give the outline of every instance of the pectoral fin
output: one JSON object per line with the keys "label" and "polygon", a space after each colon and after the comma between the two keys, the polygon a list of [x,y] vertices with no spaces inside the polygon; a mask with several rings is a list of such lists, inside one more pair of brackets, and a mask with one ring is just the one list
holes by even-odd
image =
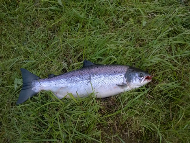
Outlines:
{"label": "pectoral fin", "polygon": [[125,83],[120,83],[122,84],[117,84],[117,86],[121,87],[125,87],[129,86]]}

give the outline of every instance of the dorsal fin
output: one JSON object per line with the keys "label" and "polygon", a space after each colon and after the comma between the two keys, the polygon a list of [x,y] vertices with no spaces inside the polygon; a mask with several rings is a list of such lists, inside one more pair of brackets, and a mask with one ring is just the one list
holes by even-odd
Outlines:
{"label": "dorsal fin", "polygon": [[55,77],[57,75],[51,74],[49,74],[48,77],[49,78]]}
{"label": "dorsal fin", "polygon": [[92,66],[96,65],[91,62],[86,60],[85,60],[83,62],[83,68],[91,66]]}

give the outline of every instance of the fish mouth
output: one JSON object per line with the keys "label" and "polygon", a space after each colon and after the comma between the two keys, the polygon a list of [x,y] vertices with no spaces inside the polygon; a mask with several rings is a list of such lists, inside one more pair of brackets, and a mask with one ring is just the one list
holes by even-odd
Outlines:
{"label": "fish mouth", "polygon": [[147,81],[145,80],[150,81],[152,80],[152,76],[145,76],[144,81]]}

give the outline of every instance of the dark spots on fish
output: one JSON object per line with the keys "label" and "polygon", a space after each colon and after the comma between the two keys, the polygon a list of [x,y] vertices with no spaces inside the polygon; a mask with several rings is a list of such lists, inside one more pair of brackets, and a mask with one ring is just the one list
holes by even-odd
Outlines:
{"label": "dark spots on fish", "polygon": [[76,70],[69,72],[68,72],[57,77],[55,78],[59,79],[57,78],[62,78],[66,81],[75,82],[75,81],[84,80],[90,80],[88,79],[89,77],[87,76],[91,75],[92,77],[96,77],[98,75],[107,75],[116,74],[120,74],[122,73],[124,77],[125,70],[126,72],[129,67],[128,66],[114,65],[93,65],[95,66],[90,66]]}
{"label": "dark spots on fish", "polygon": [[88,79],[88,83],[91,83],[91,75],[89,75]]}

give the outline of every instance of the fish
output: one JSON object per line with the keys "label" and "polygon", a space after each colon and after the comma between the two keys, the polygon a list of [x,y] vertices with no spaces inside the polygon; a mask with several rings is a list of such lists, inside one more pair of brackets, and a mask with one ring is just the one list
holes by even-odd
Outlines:
{"label": "fish", "polygon": [[137,68],[125,65],[105,65],[95,64],[89,61],[85,60],[83,62],[83,67],[80,69],[74,70],[60,75],[56,75],[52,74],[47,77],[49,78],[42,79],[25,69],[21,68],[22,77],[23,81],[23,85],[19,95],[19,97],[16,103],[17,105],[22,103],[33,96],[37,94],[42,90],[47,91],[52,91],[54,95],[60,99],[64,98],[71,98],[71,93],[74,98],[82,97],[86,97],[93,92],[96,98],[104,98],[116,95],[133,89],[138,88],[148,83],[152,80],[152,76],[148,73]]}

